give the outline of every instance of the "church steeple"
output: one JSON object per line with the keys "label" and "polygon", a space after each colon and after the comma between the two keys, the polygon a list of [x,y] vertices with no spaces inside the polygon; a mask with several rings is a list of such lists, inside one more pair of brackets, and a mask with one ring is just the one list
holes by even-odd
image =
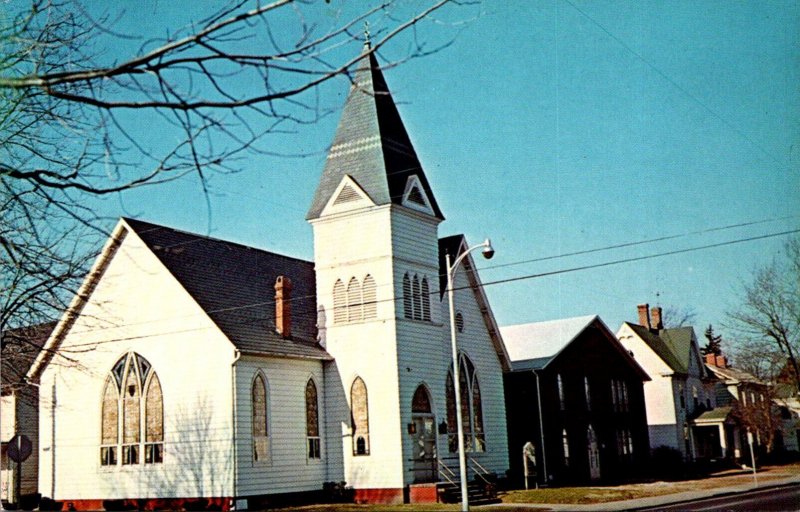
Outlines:
{"label": "church steeple", "polygon": [[375,205],[402,204],[427,211],[440,220],[444,219],[436,201],[375,57],[367,40],[355,73],[353,83],[332,145],[329,152],[324,170],[307,216],[307,220],[318,219],[345,177],[349,177]]}

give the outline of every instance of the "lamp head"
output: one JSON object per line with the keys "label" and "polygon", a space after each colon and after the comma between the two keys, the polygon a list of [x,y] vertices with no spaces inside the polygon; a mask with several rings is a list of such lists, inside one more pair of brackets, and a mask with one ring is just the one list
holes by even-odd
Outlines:
{"label": "lamp head", "polygon": [[489,238],[487,238],[484,243],[484,249],[482,250],[482,254],[486,260],[490,259],[494,256],[495,252],[491,244],[491,242]]}

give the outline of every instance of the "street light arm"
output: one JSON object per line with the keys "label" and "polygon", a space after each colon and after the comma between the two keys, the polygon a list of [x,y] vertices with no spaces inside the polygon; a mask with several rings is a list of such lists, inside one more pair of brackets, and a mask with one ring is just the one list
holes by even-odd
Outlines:
{"label": "street light arm", "polygon": [[454,275],[458,267],[465,257],[475,250],[480,248],[491,249],[491,241],[487,238],[483,243],[475,245],[470,247],[466,250],[454,260],[452,264],[448,268],[448,274]]}

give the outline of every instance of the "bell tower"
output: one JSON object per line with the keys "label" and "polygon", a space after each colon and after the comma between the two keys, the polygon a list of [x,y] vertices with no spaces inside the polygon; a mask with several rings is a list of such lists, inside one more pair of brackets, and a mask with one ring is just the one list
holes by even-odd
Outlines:
{"label": "bell tower", "polygon": [[[307,216],[314,233],[318,309],[324,326],[326,350],[336,359],[326,369],[327,456],[332,480],[340,476],[365,499],[384,495],[386,501],[402,501],[402,489],[416,478],[409,462],[412,451],[411,403],[420,382],[426,379],[425,363],[413,367],[407,361],[425,353],[427,344],[440,351],[444,321],[439,300],[438,225],[444,219],[371,48],[367,42],[353,77],[353,82],[320,181]],[[443,371],[437,366],[435,379],[443,380]]]}

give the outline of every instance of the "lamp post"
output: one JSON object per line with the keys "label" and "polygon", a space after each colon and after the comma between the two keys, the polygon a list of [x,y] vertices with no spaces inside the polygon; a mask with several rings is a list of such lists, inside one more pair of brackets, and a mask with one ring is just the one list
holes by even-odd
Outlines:
{"label": "lamp post", "polygon": [[449,253],[446,253],[447,279],[447,285],[449,304],[451,341],[454,389],[456,409],[456,422],[458,445],[460,482],[461,488],[461,508],[462,512],[468,512],[469,508],[467,489],[466,461],[463,428],[463,420],[461,406],[461,394],[455,317],[454,296],[454,275],[459,265],[468,254],[476,249],[483,248],[482,254],[487,259],[491,259],[494,254],[490,239],[487,238],[483,243],[470,247],[460,255],[452,263]]}

